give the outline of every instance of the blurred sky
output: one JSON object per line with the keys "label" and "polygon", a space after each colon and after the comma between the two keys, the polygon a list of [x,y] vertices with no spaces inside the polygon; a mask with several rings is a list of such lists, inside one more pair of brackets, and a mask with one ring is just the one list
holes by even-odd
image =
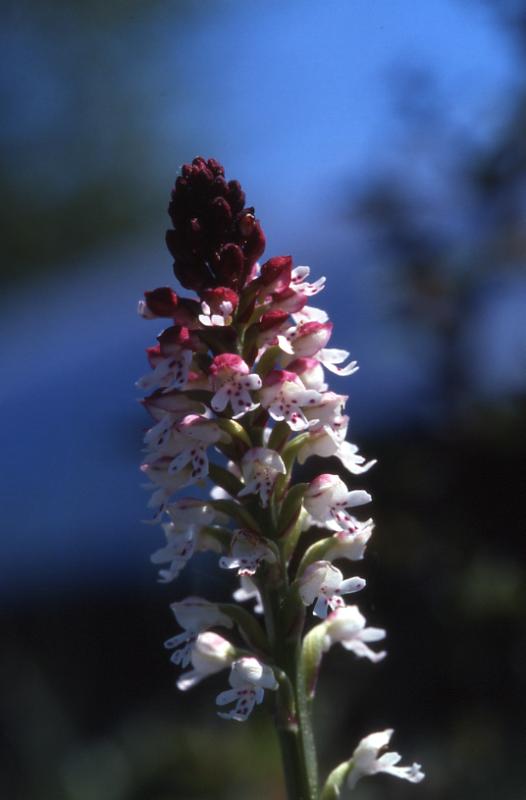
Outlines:
{"label": "blurred sky", "polygon": [[[170,259],[163,246],[166,199],[179,166],[197,154],[216,157],[226,165],[227,177],[240,179],[268,234],[268,255],[293,252],[296,263],[310,263],[316,277],[326,273],[330,285],[319,301],[337,323],[333,346],[348,347],[363,366],[350,385],[353,436],[387,426],[405,424],[426,405],[433,388],[431,374],[386,313],[385,285],[358,236],[354,236],[342,208],[349,184],[358,186],[383,164],[403,157],[401,169],[419,171],[418,157],[402,151],[402,127],[394,88],[397,77],[414,70],[432,75],[434,93],[439,96],[455,129],[482,143],[498,129],[517,81],[514,54],[485,5],[457,0],[376,0],[309,2],[211,2],[171,3],[93,4],[92,12],[74,4],[10,4],[0,36],[3,66],[0,96],[6,119],[0,134],[3,174],[27,197],[37,195],[51,206],[101,175],[118,182],[133,174],[132,188],[153,199],[144,222],[28,279],[23,272],[9,288],[0,325],[4,379],[2,393],[6,474],[3,480],[4,569],[0,592],[12,599],[32,596],[27,592],[91,581],[154,579],[144,557],[158,545],[158,534],[140,525],[147,496],[138,489],[140,431],[147,423],[134,400],[133,381],[146,369],[142,349],[152,342],[159,326],[135,318],[136,301],[144,289],[173,282]],[[517,366],[525,351],[522,317],[524,282],[499,286],[484,303],[466,341],[477,380],[493,389],[496,381],[488,375],[488,362],[498,364],[500,386],[522,382]],[[519,353],[504,370],[502,353],[509,354],[510,335]],[[483,336],[491,319],[500,337]],[[419,103],[428,102],[424,80]],[[36,219],[26,219],[28,238]]]}

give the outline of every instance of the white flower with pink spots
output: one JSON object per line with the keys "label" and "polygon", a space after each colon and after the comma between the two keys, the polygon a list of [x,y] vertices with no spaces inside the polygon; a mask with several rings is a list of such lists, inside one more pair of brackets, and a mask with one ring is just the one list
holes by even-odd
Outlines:
{"label": "white flower with pink spots", "polygon": [[253,401],[250,392],[259,390],[262,384],[260,376],[255,373],[250,373],[249,368],[240,356],[228,353],[214,357],[210,369],[214,394],[211,403],[213,410],[217,412],[223,412],[230,403],[235,418],[236,418],[258,407],[259,403]]}
{"label": "white flower with pink spots", "polygon": [[264,698],[264,689],[275,691],[279,688],[272,668],[262,663],[254,657],[244,657],[233,662],[229,679],[231,689],[221,692],[216,699],[216,705],[223,706],[234,702],[234,708],[226,712],[217,712],[222,718],[240,721],[245,721],[250,715],[256,704],[261,704]]}
{"label": "white flower with pink spots", "polygon": [[198,635],[191,647],[190,658],[192,669],[180,675],[176,682],[177,688],[185,692],[199,683],[205,678],[231,666],[235,658],[236,651],[230,642],[214,632],[207,631]]}
{"label": "white flower with pink spots", "polygon": [[286,467],[280,455],[272,449],[261,447],[248,449],[241,461],[241,470],[245,486],[238,494],[238,498],[252,494],[258,494],[263,508],[267,506],[278,476],[286,474]]}
{"label": "white flower with pink spots", "polygon": [[298,584],[299,593],[304,604],[308,606],[315,602],[313,614],[323,619],[327,616],[328,611],[341,607],[345,605],[342,595],[357,592],[364,588],[366,584],[365,580],[359,577],[354,577],[344,580],[342,572],[328,561],[324,560],[315,562],[309,565],[299,579]]}
{"label": "white flower with pink spots", "polygon": [[233,624],[231,619],[219,610],[217,605],[199,597],[189,597],[181,601],[172,603],[170,607],[179,626],[183,628],[183,632],[167,640],[164,645],[167,649],[174,650],[170,660],[175,664],[186,667],[190,661],[192,647],[198,635],[209,628],[217,626],[231,628]]}
{"label": "white flower with pink spots", "polygon": [[332,530],[355,529],[355,520],[346,512],[346,508],[359,506],[369,503],[372,499],[370,494],[363,490],[357,490],[349,491],[346,485],[338,475],[324,473],[315,478],[309,485],[304,497],[304,505],[314,521]]}
{"label": "white flower with pink spots", "polygon": [[275,563],[277,559],[275,553],[265,542],[262,538],[250,531],[242,529],[237,529],[232,538],[230,555],[222,557],[219,562],[220,567],[224,569],[237,569],[238,576],[253,576],[262,562]]}
{"label": "white flower with pink spots", "polygon": [[284,370],[272,370],[265,378],[260,394],[261,405],[268,410],[270,416],[277,421],[286,420],[293,431],[301,431],[306,429],[317,421],[311,416],[307,418],[303,409],[309,406],[313,407],[322,401],[322,396],[318,391],[306,389],[301,380],[295,373]]}
{"label": "white flower with pink spots", "polygon": [[352,652],[359,657],[364,657],[373,662],[378,662],[387,656],[385,651],[376,652],[369,648],[367,643],[379,641],[385,638],[386,633],[384,629],[367,627],[365,618],[360,612],[356,605],[335,608],[324,623],[324,634],[323,647],[326,652],[333,644],[340,643],[346,649]]}

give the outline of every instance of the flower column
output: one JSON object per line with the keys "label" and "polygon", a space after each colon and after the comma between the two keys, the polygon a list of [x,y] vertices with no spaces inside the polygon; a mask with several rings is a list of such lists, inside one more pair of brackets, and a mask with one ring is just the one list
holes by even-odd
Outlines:
{"label": "flower column", "polygon": [[[167,642],[174,664],[193,667],[179,678],[178,686],[185,691],[208,675],[230,668],[229,687],[216,698],[218,706],[232,706],[219,714],[226,719],[244,721],[268,693],[275,697],[275,718],[280,737],[289,797],[298,800],[315,800],[320,796],[310,708],[323,655],[336,641],[357,656],[378,662],[386,653],[373,651],[367,644],[384,638],[385,631],[367,626],[356,605],[346,605],[344,597],[362,590],[366,582],[358,576],[344,577],[345,562],[361,560],[373,529],[372,520],[359,521],[347,510],[371,501],[364,490],[350,490],[338,475],[323,473],[308,484],[294,483],[294,464],[314,455],[339,458],[343,469],[357,476],[372,467],[346,439],[348,420],[344,410],[347,398],[328,390],[324,371],[350,376],[358,367],[345,350],[326,348],[333,330],[325,312],[307,305],[309,298],[323,289],[324,278],[310,284],[308,267],[294,267],[288,255],[257,264],[265,245],[263,232],[237,181],[226,181],[219,162],[198,158],[184,167],[172,193],[169,211],[173,226],[167,233],[167,245],[174,258],[174,272],[181,285],[197,295],[182,298],[168,286],[146,292],[138,312],[147,319],[166,318],[171,322],[147,353],[151,369],[137,384],[150,393],[143,402],[155,422],[145,436],[145,461],[141,469],[150,480],[152,521],[162,523],[167,542],[151,556],[154,563],[167,564],[158,577],[164,584],[173,582],[197,549],[218,552],[218,567],[236,572],[240,583],[232,603],[215,604],[194,596],[171,604],[181,631]],[[398,754],[379,755],[374,749],[384,734],[373,734],[361,742],[352,758],[332,771],[322,791],[322,798],[337,797],[345,779],[352,788],[359,776],[383,771],[414,782],[424,777],[416,764],[411,768],[396,767]],[[311,605],[320,622],[304,636],[306,609]],[[301,534],[313,526],[321,535],[307,550]],[[240,604],[257,601],[252,611]]]}

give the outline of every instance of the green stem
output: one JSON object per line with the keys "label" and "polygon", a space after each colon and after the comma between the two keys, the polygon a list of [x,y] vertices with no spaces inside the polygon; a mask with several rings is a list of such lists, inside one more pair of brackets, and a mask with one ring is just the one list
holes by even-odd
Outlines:
{"label": "green stem", "polygon": [[274,648],[275,661],[281,669],[283,677],[277,699],[277,726],[286,784],[289,800],[318,800],[317,761],[310,712],[305,683],[300,666],[300,644],[301,630],[297,630],[292,638],[288,629],[290,621],[284,618],[282,602],[284,592],[276,589],[268,589],[264,594],[263,600],[268,639]]}
{"label": "green stem", "polygon": [[306,771],[310,793],[309,800],[316,800],[318,797],[318,782],[317,757],[312,723],[311,706],[311,701],[308,699],[304,673],[301,667],[299,648],[297,648],[295,662],[296,660],[296,703]]}

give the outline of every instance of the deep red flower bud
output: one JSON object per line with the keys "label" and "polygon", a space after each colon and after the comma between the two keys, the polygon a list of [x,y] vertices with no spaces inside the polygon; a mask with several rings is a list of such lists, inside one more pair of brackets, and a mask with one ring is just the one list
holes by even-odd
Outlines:
{"label": "deep red flower bud", "polygon": [[178,298],[176,293],[169,287],[161,287],[144,293],[146,306],[151,314],[158,317],[173,317],[178,304]]}
{"label": "deep red flower bud", "polygon": [[292,256],[280,256],[271,258],[261,266],[260,281],[264,287],[271,287],[271,291],[276,291],[288,288],[291,280],[292,260]]}
{"label": "deep red flower bud", "polygon": [[232,180],[228,182],[228,190],[227,199],[232,209],[233,213],[237,213],[243,209],[245,202],[245,193],[237,180]]}
{"label": "deep red flower bud", "polygon": [[244,258],[242,248],[235,244],[227,244],[221,251],[217,260],[214,264],[214,272],[223,285],[231,285],[233,281],[235,286],[239,284],[242,278],[244,269]]}
{"label": "deep red flower bud", "polygon": [[255,220],[255,223],[251,232],[244,245],[245,259],[250,263],[248,264],[253,265],[265,250],[266,242],[265,236],[261,227],[259,221]]}
{"label": "deep red flower bud", "polygon": [[258,328],[260,332],[268,331],[280,326],[289,319],[289,314],[286,312],[278,310],[272,310],[262,315],[260,322],[258,324]]}

